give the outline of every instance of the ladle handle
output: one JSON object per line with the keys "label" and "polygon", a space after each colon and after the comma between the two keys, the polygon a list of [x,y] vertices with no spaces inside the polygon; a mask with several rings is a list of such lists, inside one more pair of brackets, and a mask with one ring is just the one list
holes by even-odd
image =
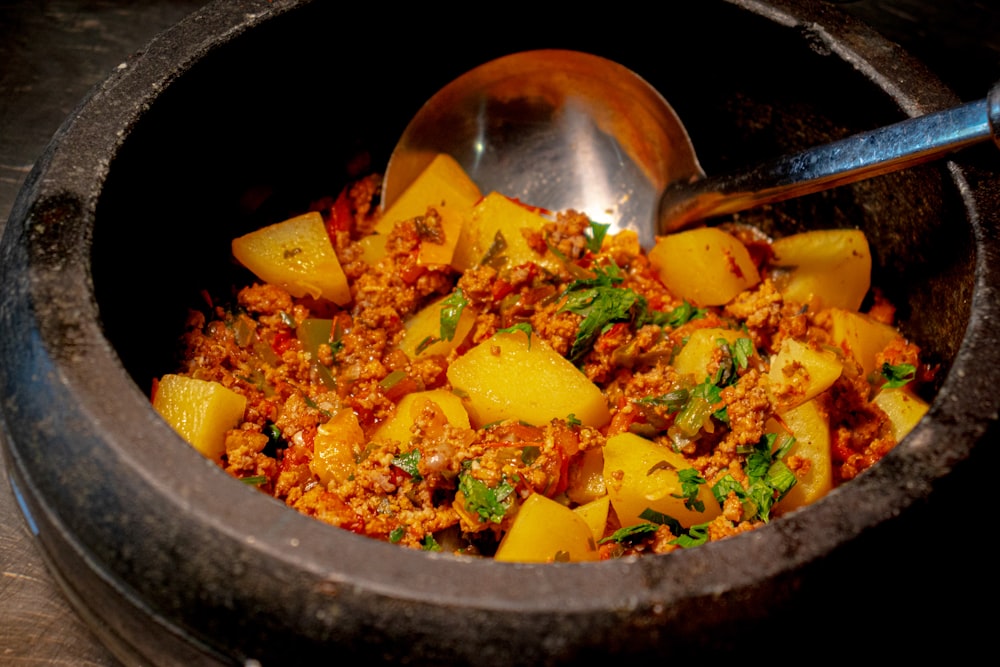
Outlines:
{"label": "ladle handle", "polygon": [[679,230],[709,217],[739,212],[758,205],[777,202],[920,164],[990,138],[1000,147],[1000,82],[997,82],[984,99],[900,122],[767,162],[746,170],[668,186],[659,203],[658,233],[664,234]]}

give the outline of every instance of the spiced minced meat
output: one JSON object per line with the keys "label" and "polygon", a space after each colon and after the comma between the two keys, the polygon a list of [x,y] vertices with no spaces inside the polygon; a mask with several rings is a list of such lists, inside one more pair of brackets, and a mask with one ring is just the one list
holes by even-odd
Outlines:
{"label": "spiced minced meat", "polygon": [[[555,215],[543,229],[525,232],[528,244],[540,254],[550,250],[563,261],[556,268],[529,263],[513,267],[484,262],[460,274],[448,265],[420,265],[416,251],[421,244],[439,241],[443,231],[435,210],[398,224],[386,240],[386,256],[374,267],[365,262],[359,242],[378,221],[379,178],[370,176],[351,184],[340,196],[316,202],[349,283],[352,301],[343,307],[311,297],[293,297],[279,286],[254,282],[228,294],[206,296],[205,307],[191,312],[183,337],[181,374],[219,383],[247,398],[243,422],[226,435],[221,468],[300,512],[337,527],[409,547],[491,557],[524,499],[538,493],[571,507],[580,505],[589,451],[601,448],[614,434],[633,432],[679,452],[708,487],[724,479],[747,485],[749,459],[775,415],[775,398],[768,386],[767,363],[788,336],[828,350],[831,328],[827,313],[784,298],[770,275],[766,240],[750,240],[762,280],[721,307],[699,307],[673,296],[662,284],[634,234],[623,232],[595,244],[595,228],[586,215],[571,211]],[[536,425],[512,419],[467,430],[453,426],[437,403],[425,402],[415,417],[408,441],[373,438],[377,429],[393,415],[404,395],[435,389],[451,390],[447,373],[450,362],[501,331],[519,327],[570,360],[604,394],[612,419],[599,429],[568,417]],[[818,399],[830,426],[833,487],[848,481],[872,466],[896,444],[887,415],[872,403],[873,381],[849,355],[840,355],[845,371]],[[670,521],[627,539],[612,538],[621,526],[612,510],[599,549],[601,559],[641,553],[660,553],[757,529],[774,516],[752,511],[735,490],[720,497],[721,514],[689,534]],[[692,333],[705,327],[737,330],[753,347],[737,364],[732,349],[720,345],[706,373],[716,386],[707,414],[694,431],[677,423],[683,411],[676,401],[649,399],[684,395],[690,384],[670,363]],[[399,348],[408,317],[457,289],[477,314],[468,334],[446,355],[408,355]],[[565,307],[568,287],[599,269],[614,277],[613,289],[633,291],[642,307],[606,323],[581,342],[581,314]],[[324,481],[316,473],[314,444],[321,429],[343,410],[352,412],[360,431],[348,473]],[[489,489],[510,483],[506,514],[486,521],[462,501],[462,476],[470,476]],[[921,369],[918,348],[901,337],[879,355],[877,366],[908,364]],[[304,322],[327,320],[329,334],[311,351],[299,336]],[[877,295],[867,315],[891,325],[894,309]],[[793,475],[802,476],[810,462],[791,453],[782,462]]]}

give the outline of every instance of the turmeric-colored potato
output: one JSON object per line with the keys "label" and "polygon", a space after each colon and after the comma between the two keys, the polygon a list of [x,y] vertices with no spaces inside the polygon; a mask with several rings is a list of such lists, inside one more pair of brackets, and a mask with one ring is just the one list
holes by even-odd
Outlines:
{"label": "turmeric-colored potato", "polygon": [[159,380],[152,402],[154,408],[177,433],[207,458],[219,460],[225,452],[225,435],[227,431],[236,427],[243,417],[247,400],[244,396],[218,383],[174,374],[166,374]]}
{"label": "turmeric-colored potato", "polygon": [[597,560],[599,556],[591,527],[584,519],[566,506],[537,493],[528,497],[521,506],[510,528],[501,540],[495,555],[495,560],[513,562],[544,562],[565,561],[569,562]]}
{"label": "turmeric-colored potato", "polygon": [[775,277],[775,284],[786,299],[812,304],[816,307],[837,307],[852,311],[858,311],[870,287],[872,259],[867,239],[862,231],[850,229],[810,231],[777,239],[773,242],[774,264],[781,269]]}
{"label": "turmeric-colored potato", "polygon": [[792,338],[786,338],[778,353],[772,359],[769,372],[770,388],[780,410],[786,410],[802,404],[830,387],[841,376],[843,364],[834,352],[826,349],[818,349]]}
{"label": "turmeric-colored potato", "polygon": [[536,425],[545,424],[554,419],[565,419],[572,415],[585,425],[599,427],[610,421],[610,413],[604,397],[598,388],[578,369],[537,336],[528,337],[524,331],[498,333],[470,350],[449,365],[447,376],[455,390],[464,397],[474,427],[506,419],[515,419]]}
{"label": "turmeric-colored potato", "polygon": [[805,460],[806,464],[797,475],[797,483],[774,508],[775,513],[782,513],[810,504],[827,494],[832,487],[831,439],[828,418],[815,398],[780,414],[782,426],[772,421],[767,426],[767,432],[780,434],[789,433],[796,439],[787,455],[799,457]]}
{"label": "turmeric-colored potato", "polygon": [[902,441],[928,411],[929,405],[905,387],[897,388],[882,388],[873,400],[873,403],[883,410],[890,419],[892,433],[898,443]]}
{"label": "turmeric-colored potato", "polygon": [[463,309],[451,340],[441,339],[441,312],[447,297],[442,297],[419,311],[405,323],[406,330],[399,346],[412,360],[419,356],[435,354],[446,355],[455,347],[462,342],[472,328],[476,318],[476,310],[468,305]]}
{"label": "turmeric-colored potato", "polygon": [[595,541],[600,541],[603,537],[607,522],[610,510],[610,497],[606,494],[591,501],[573,508],[573,511],[585,521],[591,529]]}
{"label": "turmeric-colored potato", "polygon": [[498,236],[502,239],[502,247],[497,247],[491,254],[494,262],[502,262],[504,266],[515,266],[532,262],[556,271],[562,262],[548,249],[540,252],[530,245],[524,235],[524,230],[540,233],[549,221],[535,210],[496,192],[491,192],[476,204],[473,210],[469,237],[465,245],[455,253],[466,258],[458,263],[465,264],[467,268],[479,263],[497,242]]}
{"label": "turmeric-colored potato", "polygon": [[[434,208],[440,216],[444,232],[441,242],[422,241],[418,254],[418,263],[426,265],[450,265],[464,228],[471,216],[473,206],[482,196],[478,188],[453,157],[439,153],[385,212],[374,228],[375,234],[362,240],[363,259],[372,266],[384,255],[386,238],[398,222],[425,215],[429,207]],[[467,267],[457,267],[460,271]]]}
{"label": "turmeric-colored potato", "polygon": [[356,458],[365,446],[365,437],[356,415],[350,408],[338,410],[326,423],[319,426],[313,443],[313,456],[309,463],[310,470],[316,475],[324,486],[342,483],[348,479],[356,464]]}
{"label": "turmeric-colored potato", "polygon": [[891,342],[900,337],[899,332],[891,326],[875,320],[867,315],[838,308],[832,308],[828,310],[831,326],[831,341],[853,357],[860,365],[865,376],[870,375],[876,368],[876,355],[884,350]]}
{"label": "turmeric-colored potato", "polygon": [[426,401],[432,401],[438,405],[451,425],[458,428],[470,429],[470,421],[461,398],[446,389],[434,389],[407,394],[400,400],[393,415],[380,425],[373,436],[372,440],[397,440],[406,447],[413,435],[411,429]]}
{"label": "turmeric-colored potato", "polygon": [[759,272],[744,244],[732,235],[713,227],[704,227],[658,237],[654,247],[649,253],[649,259],[663,283],[675,296],[700,306],[713,306],[724,305],[739,293],[756,285],[760,280]]}
{"label": "turmeric-colored potato", "polygon": [[292,296],[322,298],[343,306],[351,300],[348,282],[329,237],[321,214],[314,211],[251,232],[232,241],[232,251],[237,260],[263,281],[286,289]]}
{"label": "turmeric-colored potato", "polygon": [[688,338],[684,345],[674,358],[672,365],[680,376],[688,375],[696,384],[704,381],[721,339],[731,344],[741,337],[747,337],[747,334],[739,330],[716,328],[707,328],[694,331]]}
{"label": "turmeric-colored potato", "polygon": [[604,475],[612,507],[624,528],[645,521],[639,517],[647,508],[674,518],[686,527],[710,521],[722,512],[707,484],[700,484],[695,499],[704,505],[703,511],[687,507],[679,471],[693,468],[680,454],[665,446],[631,433],[626,432],[609,437],[604,448]]}

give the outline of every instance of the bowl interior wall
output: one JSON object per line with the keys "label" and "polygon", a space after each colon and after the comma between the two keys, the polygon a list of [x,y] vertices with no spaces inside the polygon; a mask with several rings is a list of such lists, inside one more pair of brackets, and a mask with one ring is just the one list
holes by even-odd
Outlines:
{"label": "bowl interior wall", "polygon": [[[494,57],[527,48],[571,48],[599,53],[633,68],[662,91],[686,125],[708,174],[904,118],[890,96],[844,60],[819,47],[800,32],[725,3],[703,2],[671,7],[675,20],[686,27],[661,40],[658,25],[634,25],[634,35],[611,37],[595,22],[508,31],[462,31],[433,39],[415,39],[428,20],[415,16],[393,23],[375,40],[375,50],[390,49],[389,65],[356,50],[351,40],[331,38],[332,27],[352,25],[352,17],[331,3],[312,3],[216,49],[175,80],[140,117],[114,159],[97,209],[93,247],[93,277],[103,328],[140,390],[148,391],[152,378],[175,369],[177,342],[188,307],[198,305],[202,288],[219,295],[231,284],[252,279],[230,259],[229,242],[236,235],[300,211],[315,197],[337,193],[358,163],[380,169],[410,116],[437,88],[470,67]],[[946,369],[953,360],[969,317],[974,250],[965,210],[942,166],[928,165],[742,215],[776,235],[812,228],[860,226],[869,235],[875,259],[873,282],[898,306],[901,327]],[[947,317],[923,317],[928,313],[950,313]]]}

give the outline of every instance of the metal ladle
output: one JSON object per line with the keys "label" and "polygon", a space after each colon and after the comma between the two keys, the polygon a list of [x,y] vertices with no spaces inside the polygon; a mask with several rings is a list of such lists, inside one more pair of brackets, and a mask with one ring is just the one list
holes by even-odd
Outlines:
{"label": "metal ladle", "polygon": [[724,215],[857,181],[926,162],[992,137],[1000,147],[1000,82],[981,100],[896,123],[720,176],[705,177],[685,128],[667,101],[640,76],[618,63],[586,53],[563,50],[537,50],[513,54],[482,64],[452,81],[426,102],[404,131],[388,163],[384,181],[382,205],[388,207],[438,152],[453,155],[484,193],[496,191],[551,211],[573,208],[610,227],[610,232],[635,229],[643,246],[651,249],[657,235],[678,231],[713,216]]}

